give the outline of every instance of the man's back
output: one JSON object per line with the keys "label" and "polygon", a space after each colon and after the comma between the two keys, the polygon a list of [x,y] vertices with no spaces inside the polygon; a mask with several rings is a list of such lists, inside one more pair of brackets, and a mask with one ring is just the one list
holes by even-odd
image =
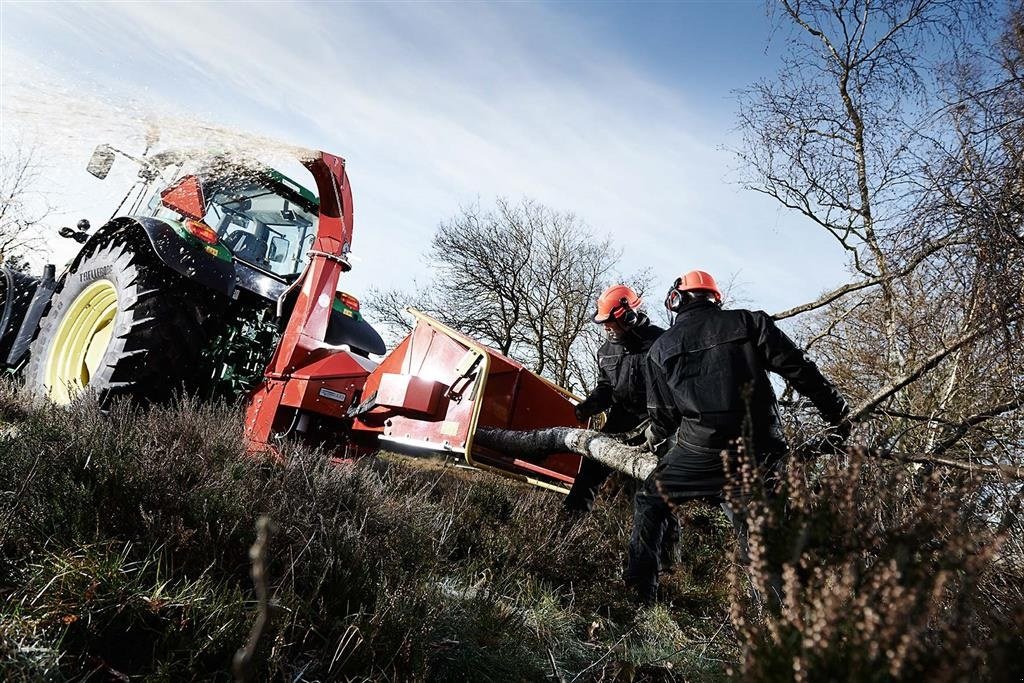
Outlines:
{"label": "man's back", "polygon": [[[647,435],[649,443],[661,455],[659,462],[636,495],[628,563],[623,577],[644,604],[653,602],[657,593],[658,556],[662,547],[665,521],[673,515],[674,506],[687,500],[701,499],[722,505],[737,531],[741,556],[746,553],[746,522],[743,514],[723,500],[728,478],[721,455],[723,450],[732,450],[738,437],[751,436],[754,453],[765,467],[759,468],[762,476],[767,476],[786,449],[769,371],[783,376],[804,396],[811,400],[842,437],[848,428],[846,403],[803,352],[776,327],[771,317],[761,311],[721,310],[722,294],[712,276],[704,271],[691,271],[676,280],[666,296],[665,308],[677,314],[675,324],[652,345],[644,368],[648,386],[648,410],[652,423]],[[675,433],[674,442],[663,449],[662,444]]]}
{"label": "man's back", "polygon": [[648,401],[656,435],[664,439],[678,428],[676,440],[679,445],[697,453],[715,454],[731,446],[738,437],[748,433],[753,439],[755,449],[761,454],[780,453],[786,449],[775,395],[767,371],[776,372],[789,380],[800,393],[813,401],[829,421],[838,421],[846,409],[845,401],[798,347],[776,327],[770,317],[762,311],[723,310],[712,301],[699,300],[682,307],[675,323],[650,349],[647,369],[649,390]]}

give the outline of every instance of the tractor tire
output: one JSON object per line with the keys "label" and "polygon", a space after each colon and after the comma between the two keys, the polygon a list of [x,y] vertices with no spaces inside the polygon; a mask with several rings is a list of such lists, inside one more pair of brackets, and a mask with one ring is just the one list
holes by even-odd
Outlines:
{"label": "tractor tire", "polygon": [[160,262],[145,237],[130,231],[117,231],[86,247],[75,265],[58,284],[32,344],[25,376],[27,386],[58,404],[68,404],[86,391],[93,393],[103,407],[116,397],[125,396],[144,402],[167,400],[177,390],[191,392],[200,387],[204,377],[201,353],[207,341],[205,325],[210,316],[214,293],[202,291]]}
{"label": "tractor tire", "polygon": [[0,368],[4,368],[26,313],[32,302],[33,295],[39,283],[39,279],[0,265]]}

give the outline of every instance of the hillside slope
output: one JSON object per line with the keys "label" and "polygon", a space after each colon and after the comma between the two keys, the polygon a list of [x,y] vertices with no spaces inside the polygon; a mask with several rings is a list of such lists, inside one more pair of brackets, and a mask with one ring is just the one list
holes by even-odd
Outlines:
{"label": "hillside slope", "polygon": [[787,597],[765,612],[749,606],[747,574],[733,569],[731,532],[718,510],[696,505],[682,512],[682,562],[664,582],[660,606],[638,612],[626,599],[619,577],[631,521],[629,484],[612,485],[589,518],[566,520],[555,494],[443,464],[385,456],[348,466],[330,466],[315,452],[292,450],[287,467],[246,459],[240,447],[241,414],[236,408],[187,402],[146,411],[121,405],[105,416],[90,404],[61,409],[31,402],[6,382],[0,388],[0,674],[4,680],[122,679],[230,679],[232,656],[246,641],[257,614],[249,553],[262,515],[274,526],[267,547],[267,586],[276,606],[253,659],[257,678],[299,680],[716,680],[732,675],[748,680],[952,680],[967,676],[1019,680],[1024,654],[1024,567],[1020,518],[1006,517],[992,526],[992,487],[851,458],[791,468],[785,505],[755,498],[751,506],[753,575],[759,586],[780,586]]}
{"label": "hillside slope", "polygon": [[272,624],[259,643],[255,664],[261,678],[318,679],[542,680],[550,676],[596,678],[623,675],[718,677],[736,654],[726,609],[726,528],[711,509],[693,515],[694,542],[687,545],[687,568],[668,581],[666,594],[676,605],[633,616],[618,579],[631,517],[627,495],[619,495],[576,525],[560,518],[560,496],[487,475],[393,459],[344,467],[329,466],[315,453],[292,451],[288,467],[246,460],[239,449],[241,414],[230,407],[187,404],[145,412],[122,405],[106,417],[87,404],[66,411],[32,404],[7,385],[0,397],[0,515],[3,552],[0,558],[0,677],[6,679],[147,676],[166,679],[230,677],[232,656],[245,642],[256,615],[249,557],[258,517],[268,515],[274,527],[267,550],[269,587],[277,606]]}

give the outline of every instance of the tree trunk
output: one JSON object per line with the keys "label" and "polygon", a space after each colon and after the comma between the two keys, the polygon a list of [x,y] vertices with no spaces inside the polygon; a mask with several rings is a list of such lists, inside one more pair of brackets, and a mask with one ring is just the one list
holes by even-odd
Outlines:
{"label": "tree trunk", "polygon": [[641,447],[631,447],[606,434],[590,430],[562,427],[530,431],[518,431],[481,427],[476,430],[475,443],[486,448],[523,457],[540,457],[557,453],[571,452],[597,461],[607,466],[641,480],[646,479],[655,468],[657,461],[653,454]]}
{"label": "tree trunk", "polygon": [[[489,449],[522,457],[541,457],[558,453],[570,452],[586,457],[641,480],[645,480],[653,471],[658,463],[655,456],[642,447],[629,446],[608,435],[591,430],[559,427],[528,431],[520,431],[480,427],[476,430],[475,443]],[[1009,481],[1024,481],[1024,468],[1005,463],[981,464],[973,462],[963,462],[934,456],[892,452],[885,449],[868,448],[853,445],[848,451],[857,451],[866,457],[909,463],[928,464],[954,468],[978,474],[993,475]],[[814,457],[825,453],[802,453],[800,457]]]}

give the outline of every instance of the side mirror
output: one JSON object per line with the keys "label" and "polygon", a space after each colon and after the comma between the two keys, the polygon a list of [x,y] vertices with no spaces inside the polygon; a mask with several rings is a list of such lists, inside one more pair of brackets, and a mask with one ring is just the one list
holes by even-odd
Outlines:
{"label": "side mirror", "polygon": [[272,263],[280,263],[284,261],[289,251],[290,243],[288,239],[278,236],[271,238],[268,254],[268,261]]}
{"label": "side mirror", "polygon": [[195,175],[186,175],[165,189],[160,193],[161,203],[166,207],[186,217],[196,220],[202,220],[206,212],[205,201],[201,184]]}
{"label": "side mirror", "polygon": [[111,168],[114,161],[115,155],[113,148],[106,144],[100,144],[94,151],[87,165],[87,171],[95,177],[102,180],[106,178]]}

